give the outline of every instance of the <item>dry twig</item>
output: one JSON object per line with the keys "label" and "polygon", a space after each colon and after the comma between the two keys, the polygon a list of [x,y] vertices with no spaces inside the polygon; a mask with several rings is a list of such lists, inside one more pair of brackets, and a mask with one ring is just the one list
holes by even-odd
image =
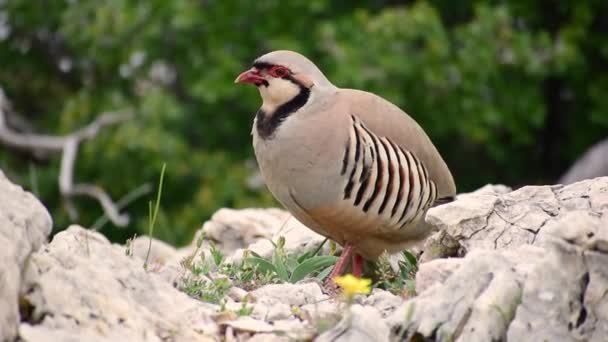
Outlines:
{"label": "dry twig", "polygon": [[0,90],[0,143],[14,149],[33,151],[45,151],[58,153],[62,155],[59,178],[59,189],[65,200],[66,208],[72,220],[77,219],[78,215],[71,198],[77,196],[88,196],[99,202],[105,214],[114,225],[121,227],[126,226],[129,221],[128,214],[120,214],[120,209],[103,188],[92,184],[82,183],[74,183],[74,170],[78,149],[82,142],[95,138],[101,130],[107,126],[116,125],[132,118],[133,114],[127,110],[103,113],[85,127],[64,136],[56,136],[16,132],[9,127],[6,119],[7,113],[11,111],[11,106],[1,87]]}

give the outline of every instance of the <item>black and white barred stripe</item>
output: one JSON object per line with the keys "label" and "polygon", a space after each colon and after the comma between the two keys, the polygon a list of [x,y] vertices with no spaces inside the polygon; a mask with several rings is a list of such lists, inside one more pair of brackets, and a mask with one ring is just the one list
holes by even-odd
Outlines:
{"label": "black and white barred stripe", "polygon": [[374,214],[386,225],[401,228],[405,227],[412,222],[419,219],[437,198],[437,189],[435,183],[431,181],[427,169],[414,154],[384,137],[379,137],[369,131],[358,118],[352,115],[352,124],[348,140],[345,145],[342,163],[341,174],[348,178],[343,193],[343,199],[367,213]]}

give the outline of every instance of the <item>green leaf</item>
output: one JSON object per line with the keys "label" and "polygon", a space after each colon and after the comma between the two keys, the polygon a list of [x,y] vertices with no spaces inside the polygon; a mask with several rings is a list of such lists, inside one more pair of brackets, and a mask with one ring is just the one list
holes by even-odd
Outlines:
{"label": "green leaf", "polygon": [[305,260],[308,259],[313,256],[312,251],[307,251],[307,252],[301,255],[297,258],[297,262],[300,263],[301,263]]}
{"label": "green leaf", "polygon": [[328,266],[332,266],[336,263],[339,258],[334,256],[317,256],[306,260],[295,268],[289,280],[292,284],[302,279],[308,275],[314,272],[324,268],[328,268]]}
{"label": "green leaf", "polygon": [[277,274],[276,268],[275,267],[272,263],[265,259],[260,257],[250,257],[245,259],[245,262],[249,263],[252,267],[257,267],[258,271],[262,273],[266,273]]}
{"label": "green leaf", "polygon": [[293,271],[301,262],[299,262],[295,255],[288,255],[285,262],[289,273],[292,273]]}
{"label": "green leaf", "polygon": [[417,265],[417,259],[411,252],[406,250],[407,251],[403,251],[404,256],[411,266],[416,267]]}
{"label": "green leaf", "polygon": [[279,278],[284,281],[289,281],[289,276],[285,263],[285,261],[280,248],[275,248],[275,249],[272,256],[272,263],[275,267],[276,273]]}
{"label": "green leaf", "polygon": [[249,253],[253,256],[258,258],[262,258],[263,260],[263,257],[259,254],[255,252],[250,250]]}
{"label": "green leaf", "polygon": [[324,245],[328,240],[328,238],[325,238],[314,251],[309,251],[298,257],[298,263],[302,263],[304,260],[308,259],[317,255]]}
{"label": "green leaf", "polygon": [[322,270],[316,277],[318,279],[322,281],[329,276],[330,273],[333,269],[334,265],[331,265]]}

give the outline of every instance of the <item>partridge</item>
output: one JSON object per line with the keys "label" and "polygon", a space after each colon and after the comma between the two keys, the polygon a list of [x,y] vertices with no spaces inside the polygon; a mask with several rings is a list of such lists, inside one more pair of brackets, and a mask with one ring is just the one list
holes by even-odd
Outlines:
{"label": "partridge", "polygon": [[254,149],[261,173],[271,193],[300,221],[312,230],[333,240],[343,246],[343,252],[330,277],[343,273],[352,257],[352,274],[361,276],[363,259],[374,260],[385,251],[394,254],[422,241],[432,231],[423,218],[428,208],[453,199],[456,190],[453,178],[446,164],[424,131],[410,116],[388,101],[374,94],[359,90],[339,88],[332,84],[314,63],[304,56],[295,52],[282,50],[268,53],[255,60],[252,68],[242,73],[236,78],[235,83],[248,83],[257,86],[263,101],[255,116],[252,132]]}

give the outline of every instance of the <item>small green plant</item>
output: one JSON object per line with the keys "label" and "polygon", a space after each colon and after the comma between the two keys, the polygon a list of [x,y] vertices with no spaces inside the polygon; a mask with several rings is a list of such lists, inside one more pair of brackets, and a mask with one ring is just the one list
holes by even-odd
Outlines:
{"label": "small green plant", "polygon": [[188,278],[184,281],[182,288],[183,291],[190,296],[205,302],[219,304],[228,293],[231,287],[230,280],[224,277],[213,279],[207,281],[202,279]]}
{"label": "small green plant", "polygon": [[[274,280],[269,276],[261,273],[255,268],[242,262],[238,263],[232,263],[226,262],[225,256],[217,246],[212,241],[208,241],[209,250],[209,254],[202,252],[202,248],[206,240],[206,236],[203,232],[198,238],[196,244],[196,248],[192,254],[182,260],[181,266],[189,272],[184,275],[180,288],[189,295],[203,301],[213,303],[222,303],[223,298],[227,293],[231,286],[237,286],[246,289],[250,289],[255,288],[261,285],[270,283]],[[243,307],[240,311],[243,314],[247,312],[247,308]]]}
{"label": "small green plant", "polygon": [[149,225],[148,227],[149,243],[143,267],[146,271],[148,269],[148,265],[149,257],[152,246],[152,240],[153,236],[154,226],[156,222],[157,216],[160,206],[160,201],[162,192],[164,176],[165,171],[166,167],[166,163],[163,163],[160,176],[158,191],[157,193],[156,202],[154,206],[154,211],[152,208],[152,201],[148,201],[149,207]]}
{"label": "small green plant", "polygon": [[211,242],[210,245],[210,252],[213,259],[215,265],[219,267],[223,262],[224,260],[224,254],[219,250],[215,244],[216,243]]}
{"label": "small green plant", "polygon": [[249,303],[250,299],[249,295],[246,295],[241,304],[241,306],[237,312],[236,311],[237,316],[250,316],[253,311],[254,307],[252,306],[248,306],[247,304]]}
{"label": "small green plant", "polygon": [[[226,261],[225,256],[213,241],[209,241],[203,232],[198,238],[194,252],[182,260],[181,265],[187,271],[182,279],[180,288],[189,295],[200,300],[213,303],[220,303],[232,285],[249,290],[268,284],[279,282],[289,282],[294,283],[306,277],[315,276],[320,279],[325,279],[338,258],[334,256],[321,256],[317,255],[327,240],[322,243],[314,250],[298,255],[287,254],[285,250],[285,239],[281,237],[274,245],[273,255],[269,258],[265,258],[251,251],[246,250],[242,261],[234,263]],[[236,313],[239,315],[248,315],[252,309],[245,305]],[[204,245],[209,247],[208,253],[201,252]]]}
{"label": "small green plant", "polygon": [[376,274],[378,279],[374,286],[375,287],[384,289],[396,294],[402,294],[407,296],[411,296],[415,295],[415,275],[418,269],[418,262],[416,257],[409,251],[403,251],[404,260],[398,261],[398,271],[393,270],[390,264],[388,254],[381,255],[377,263]]}
{"label": "small green plant", "polygon": [[132,238],[128,238],[125,243],[125,255],[132,257],[133,255],[133,243],[137,236],[136,233]]}
{"label": "small green plant", "polygon": [[338,259],[336,256],[323,256],[317,255],[323,246],[327,239],[322,242],[314,251],[305,253],[299,256],[286,253],[284,248],[285,242],[284,238],[280,237],[274,247],[273,253],[270,260],[264,258],[252,251],[250,257],[245,258],[245,262],[257,268],[262,273],[273,275],[279,280],[284,282],[295,283],[309,276],[315,275],[318,279],[322,280],[327,277],[331,269]]}

